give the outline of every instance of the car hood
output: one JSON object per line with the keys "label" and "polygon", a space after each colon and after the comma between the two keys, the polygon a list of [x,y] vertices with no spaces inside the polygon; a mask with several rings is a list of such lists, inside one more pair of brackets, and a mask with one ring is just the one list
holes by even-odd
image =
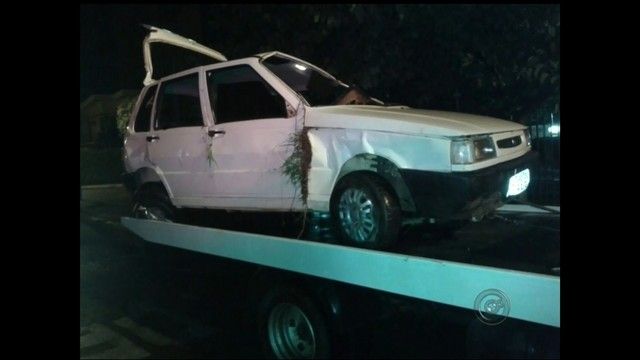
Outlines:
{"label": "car hood", "polygon": [[504,132],[525,129],[524,125],[509,121],[483,116],[452,112],[415,109],[403,106],[386,107],[382,106],[356,105],[343,105],[308,108],[304,125],[311,127],[361,129],[421,135],[450,137]]}

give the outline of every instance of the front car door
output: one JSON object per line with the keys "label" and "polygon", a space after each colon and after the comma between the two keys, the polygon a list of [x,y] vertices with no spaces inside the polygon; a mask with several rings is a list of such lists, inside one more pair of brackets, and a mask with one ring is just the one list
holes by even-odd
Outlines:
{"label": "front car door", "polygon": [[212,197],[216,207],[261,210],[287,210],[300,208],[299,191],[283,173],[282,166],[293,150],[292,137],[301,127],[301,122],[285,98],[249,64],[240,64],[235,66],[206,70],[204,74],[206,81],[208,98],[215,124],[211,130],[211,149],[213,181],[206,190],[208,196]]}

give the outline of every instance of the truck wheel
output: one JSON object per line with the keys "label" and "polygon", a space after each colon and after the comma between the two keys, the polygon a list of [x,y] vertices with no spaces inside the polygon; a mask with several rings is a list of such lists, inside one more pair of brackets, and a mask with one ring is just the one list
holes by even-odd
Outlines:
{"label": "truck wheel", "polygon": [[373,176],[363,174],[359,174],[354,176],[350,176],[340,181],[335,190],[331,203],[331,213],[337,233],[345,243],[353,246],[376,249],[382,249],[392,246],[398,238],[401,226],[401,210],[395,194],[386,188],[381,180]]}
{"label": "truck wheel", "polygon": [[328,358],[330,354],[330,342],[325,320],[319,308],[304,294],[291,287],[278,287],[270,292],[262,299],[258,319],[260,341],[262,345],[263,352],[268,358],[289,359],[293,358],[306,359]]}
{"label": "truck wheel", "polygon": [[134,194],[132,209],[132,217],[154,220],[171,222],[176,221],[177,212],[175,207],[172,204],[166,191],[162,185],[158,184],[151,184],[142,187]]}

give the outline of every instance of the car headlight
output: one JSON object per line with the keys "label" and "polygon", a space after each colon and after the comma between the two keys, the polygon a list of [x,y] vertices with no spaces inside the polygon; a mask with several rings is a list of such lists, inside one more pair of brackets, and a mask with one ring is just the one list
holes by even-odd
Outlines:
{"label": "car headlight", "polygon": [[452,164],[469,164],[496,157],[496,152],[493,140],[490,136],[482,136],[478,137],[453,139],[451,143],[451,158]]}

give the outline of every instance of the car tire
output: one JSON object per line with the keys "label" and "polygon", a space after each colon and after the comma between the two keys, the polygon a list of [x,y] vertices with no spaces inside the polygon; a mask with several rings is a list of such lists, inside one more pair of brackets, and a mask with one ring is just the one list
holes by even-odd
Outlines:
{"label": "car tire", "polygon": [[173,205],[164,187],[160,184],[149,184],[141,187],[134,195],[131,210],[131,216],[135,218],[139,218],[152,220],[174,222],[177,220],[177,210]]}
{"label": "car tire", "polygon": [[268,292],[261,300],[258,309],[258,333],[263,354],[266,358],[288,359],[292,358],[305,359],[316,359],[329,358],[331,353],[330,336],[325,318],[317,305],[303,292],[295,287],[284,284],[280,284]]}
{"label": "car tire", "polygon": [[[163,185],[159,183],[148,183],[139,188],[134,194],[131,209],[131,217],[142,219],[171,222],[178,222],[178,209],[174,207]],[[155,266],[160,265],[165,268],[170,267],[175,267],[179,259],[174,248],[144,240],[139,241],[139,248],[144,255],[146,260],[150,261]]]}
{"label": "car tire", "polygon": [[401,211],[398,199],[382,180],[372,175],[364,174],[355,174],[341,180],[335,189],[331,202],[331,215],[337,235],[345,243],[352,246],[375,249],[383,249],[392,246],[398,239],[401,227]]}

